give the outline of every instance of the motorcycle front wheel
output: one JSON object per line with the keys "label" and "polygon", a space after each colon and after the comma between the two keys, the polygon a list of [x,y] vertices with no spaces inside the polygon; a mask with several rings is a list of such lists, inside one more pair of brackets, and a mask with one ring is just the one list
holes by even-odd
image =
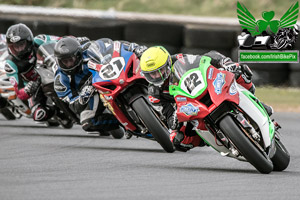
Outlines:
{"label": "motorcycle front wheel", "polygon": [[171,153],[175,151],[174,147],[171,141],[170,142],[169,134],[168,130],[162,125],[160,121],[149,107],[149,106],[145,101],[143,97],[137,99],[132,103],[132,107],[136,113],[140,118],[143,122],[149,131],[153,136],[158,143],[162,146],[165,151]]}
{"label": "motorcycle front wheel", "polygon": [[235,122],[230,115],[226,115],[220,122],[219,124],[220,128],[224,133],[232,142],[238,150],[245,158],[248,162],[252,164],[258,171],[264,174],[267,174],[273,171],[273,164],[271,160],[265,157],[243,132]]}

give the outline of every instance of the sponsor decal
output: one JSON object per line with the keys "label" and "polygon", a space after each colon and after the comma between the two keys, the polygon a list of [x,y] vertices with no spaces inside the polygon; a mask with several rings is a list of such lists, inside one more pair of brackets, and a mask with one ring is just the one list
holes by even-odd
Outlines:
{"label": "sponsor decal", "polygon": [[10,38],[10,42],[15,43],[19,41],[20,41],[21,37],[19,36],[14,36]]}
{"label": "sponsor decal", "polygon": [[233,83],[232,84],[230,87],[229,92],[230,95],[235,95],[237,92],[237,90],[235,82]]}
{"label": "sponsor decal", "polygon": [[95,70],[97,69],[97,64],[91,61],[88,61],[88,65],[87,63],[88,67],[89,68]]}
{"label": "sponsor decal", "polygon": [[196,116],[200,110],[199,109],[199,108],[190,103],[186,105],[180,107],[180,112],[181,112],[188,116]]}
{"label": "sponsor decal", "polygon": [[16,72],[16,70],[7,62],[4,67],[5,72],[8,74],[12,74]]}
{"label": "sponsor decal", "polygon": [[222,87],[224,86],[225,82],[225,77],[226,75],[220,72],[220,73],[217,74],[216,79],[213,81],[213,85],[215,89],[216,94],[218,95],[222,93]]}
{"label": "sponsor decal", "polygon": [[178,54],[176,57],[178,60],[179,61],[183,64],[185,64],[185,60],[184,59],[183,54]]}
{"label": "sponsor decal", "polygon": [[64,92],[68,89],[67,88],[61,81],[61,76],[60,74],[56,76],[54,82],[54,87],[55,91],[60,92]]}
{"label": "sponsor decal", "polygon": [[39,121],[40,121],[46,117],[46,111],[43,109],[39,108],[35,111],[34,120]]}
{"label": "sponsor decal", "polygon": [[160,100],[152,96],[148,96],[149,101],[152,103],[159,103],[160,101]]}
{"label": "sponsor decal", "polygon": [[115,51],[119,52],[120,50],[120,44],[121,46],[120,42],[116,41],[114,43],[114,51]]}
{"label": "sponsor decal", "polygon": [[210,79],[212,79],[214,69],[212,68],[209,69],[208,79],[212,80]]}
{"label": "sponsor decal", "polygon": [[187,101],[187,98],[185,97],[177,97],[176,100],[178,102],[183,102]]}
{"label": "sponsor decal", "polygon": [[192,64],[194,63],[197,57],[196,55],[188,55],[186,56],[187,58],[189,63]]}

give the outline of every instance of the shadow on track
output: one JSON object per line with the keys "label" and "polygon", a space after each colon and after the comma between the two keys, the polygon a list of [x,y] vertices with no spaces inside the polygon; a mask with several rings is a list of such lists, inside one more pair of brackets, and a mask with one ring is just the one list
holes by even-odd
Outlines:
{"label": "shadow on track", "polygon": [[109,147],[93,146],[95,147],[89,146],[77,146],[75,147],[71,147],[74,148],[78,149],[95,150],[103,150],[116,151],[120,151],[124,152],[125,151],[136,152],[140,152],[163,153],[168,153],[161,149],[154,149],[138,148],[132,148],[116,147]]}
{"label": "shadow on track", "polygon": [[[146,152],[167,153],[162,149],[156,149],[136,148],[132,148],[116,147],[114,146],[110,147],[94,146],[82,146],[82,143],[80,146],[77,144],[71,146],[67,146],[67,148],[87,150],[99,150],[122,151],[142,152]],[[82,135],[62,134],[44,134],[36,133],[38,134],[30,133],[18,133],[16,134],[21,136],[38,137],[48,137],[67,138],[91,138],[100,139],[111,140],[120,141],[116,139],[115,139],[110,136],[99,136],[95,134],[86,135]],[[148,141],[151,142],[156,142],[154,141]],[[123,139],[124,141],[126,140],[124,139]]]}
{"label": "shadow on track", "polygon": [[25,136],[33,137],[31,136],[38,137],[50,137],[67,138],[89,138],[110,139],[114,139],[109,136],[99,136],[99,134],[85,134],[83,131],[82,135],[75,135],[71,133],[69,134],[59,134],[61,133],[53,134],[47,133],[43,134],[39,133],[16,133],[16,135]]}
{"label": "shadow on track", "polygon": [[1,125],[0,123],[0,127],[9,128],[41,128],[54,129],[58,129],[56,128],[63,129],[60,127],[53,127],[55,126],[51,127],[48,127],[44,125],[40,124],[42,125],[14,125],[16,124],[8,125]]}
{"label": "shadow on track", "polygon": [[171,165],[173,166],[165,165],[167,166],[159,165],[151,165],[147,164],[149,165],[140,165],[144,168],[154,168],[171,170],[190,171],[200,172],[204,171],[211,172],[218,172],[225,173],[223,172],[232,173],[236,173],[251,174],[255,174],[265,176],[285,176],[285,178],[288,174],[290,175],[300,177],[300,172],[292,171],[285,171],[279,172],[275,171],[271,172],[271,174],[266,175],[259,173],[253,166],[253,169],[249,169],[233,168],[228,168],[204,167],[198,166],[200,167],[191,167],[177,166]]}
{"label": "shadow on track", "polygon": [[[253,170],[245,169],[233,169],[225,168],[207,167],[200,167],[202,166],[196,167],[192,167],[174,166],[164,166],[148,165],[144,165],[141,167],[148,168],[155,168],[171,170],[190,171],[201,172],[205,171],[210,172],[218,172],[225,173],[223,172],[234,173],[241,173],[246,174],[244,173],[253,174],[261,174],[253,168]],[[199,165],[201,165],[200,163]]]}

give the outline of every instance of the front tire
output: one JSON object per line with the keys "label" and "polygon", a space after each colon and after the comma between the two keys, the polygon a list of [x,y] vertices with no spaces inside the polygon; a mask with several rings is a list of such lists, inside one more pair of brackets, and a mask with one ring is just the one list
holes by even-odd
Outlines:
{"label": "front tire", "polygon": [[175,151],[174,147],[171,141],[170,142],[169,134],[168,130],[164,127],[153,112],[149,107],[149,105],[145,102],[144,98],[139,98],[132,103],[132,107],[140,118],[141,118],[144,123],[157,142],[162,146],[165,151],[170,153]]}
{"label": "front tire", "polygon": [[246,159],[249,163],[250,163],[260,172],[264,174],[267,174],[273,171],[273,166],[272,161],[264,156],[254,145],[247,137],[242,131],[232,118],[231,116],[227,115],[220,121],[220,125],[219,123],[221,129],[228,138],[232,141],[235,146],[239,151]]}
{"label": "front tire", "polygon": [[290,161],[290,155],[286,148],[285,147],[281,142],[279,139],[275,138],[275,144],[276,150],[275,154],[271,159],[273,163],[274,167],[273,171],[281,171],[285,170],[288,166]]}

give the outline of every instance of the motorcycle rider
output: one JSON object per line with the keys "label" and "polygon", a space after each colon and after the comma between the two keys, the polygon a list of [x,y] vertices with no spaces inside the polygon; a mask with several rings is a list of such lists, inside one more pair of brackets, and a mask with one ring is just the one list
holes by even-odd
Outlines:
{"label": "motorcycle rider", "polygon": [[[175,102],[174,98],[170,95],[168,90],[171,83],[173,85],[178,83],[180,77],[176,76],[178,72],[175,71],[173,66],[176,62],[180,62],[185,65],[194,68],[199,66],[201,55],[177,54],[171,56],[165,48],[161,46],[154,46],[146,50],[142,55],[140,61],[141,69],[147,81],[150,83],[148,89],[149,100],[153,105],[156,110],[160,112],[166,117],[168,126],[171,131],[170,138],[177,150],[182,151],[186,151],[197,146],[204,146],[204,141],[192,130],[192,126],[190,123],[184,124],[178,122],[176,114],[176,109],[172,106]],[[211,51],[203,55],[211,58],[211,63],[214,67],[223,69],[235,73],[236,82],[254,94],[255,90],[255,85],[251,82],[252,72],[247,65],[234,63],[231,59],[215,51]],[[271,107],[263,104],[270,116],[273,112]]]}
{"label": "motorcycle rider", "polygon": [[[83,130],[90,132],[94,131],[98,131],[106,136],[109,131],[114,137],[114,131],[122,132],[124,135],[124,131],[120,128],[120,124],[113,114],[104,112],[105,108],[101,101],[92,84],[93,73],[97,73],[89,65],[89,60],[95,59],[92,51],[100,51],[104,52],[108,49],[112,48],[114,44],[113,41],[107,38],[96,40],[98,41],[92,41],[83,45],[73,38],[69,37],[65,37],[56,43],[54,53],[58,66],[55,76],[54,87],[58,97],[69,104],[70,109],[80,115],[80,120]],[[137,54],[144,51],[143,46],[139,46],[134,43],[128,44],[127,45],[129,50]],[[107,58],[104,55],[102,62]]]}
{"label": "motorcycle rider", "polygon": [[[5,71],[11,82],[14,87],[17,97],[22,100],[28,100],[32,115],[33,119],[38,122],[45,121],[50,122],[51,117],[55,114],[56,111],[49,107],[46,103],[47,98],[42,91],[40,86],[41,82],[40,76],[37,72],[35,68],[37,61],[45,62],[49,59],[43,59],[42,57],[39,61],[38,48],[42,46],[53,42],[57,42],[61,37],[49,35],[41,34],[35,37],[34,38],[32,32],[25,24],[19,23],[9,27],[6,33],[6,39],[7,47],[9,54],[6,60],[5,67]],[[77,39],[82,42],[88,39],[83,37]],[[57,112],[57,116],[60,115],[60,112]]]}
{"label": "motorcycle rider", "polygon": [[50,119],[55,112],[46,105],[45,97],[43,93],[39,88],[41,83],[39,75],[36,71],[35,68],[37,57],[36,53],[39,46],[49,42],[56,42],[60,37],[45,35],[39,35],[34,38],[32,32],[25,24],[19,23],[9,27],[6,33],[6,41],[9,54],[6,61],[5,66],[5,71],[11,82],[14,87],[17,97],[22,100],[29,100],[29,105],[31,109],[32,114],[35,121],[46,121]]}

